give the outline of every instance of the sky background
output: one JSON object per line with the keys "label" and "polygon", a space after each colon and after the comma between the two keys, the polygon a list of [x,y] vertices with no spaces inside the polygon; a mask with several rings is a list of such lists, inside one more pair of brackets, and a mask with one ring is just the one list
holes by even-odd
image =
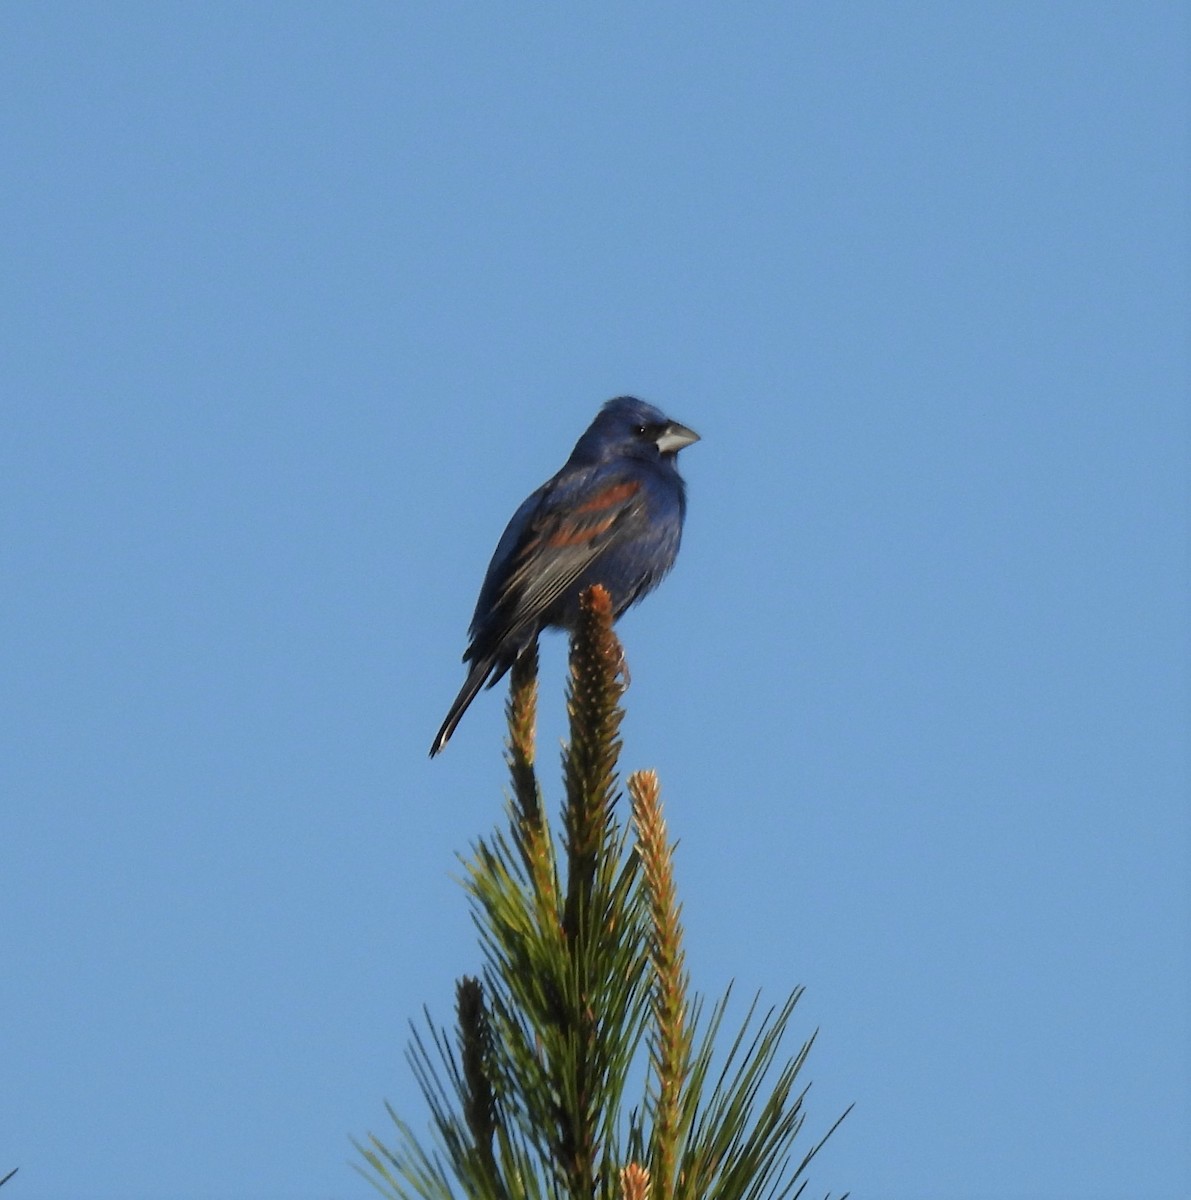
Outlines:
{"label": "sky background", "polygon": [[[1184,1197],[1191,1193],[1191,820],[1188,801],[1189,16],[1182,3],[486,5],[437,4],[4,3],[0,15],[0,1174],[19,1166],[4,1199],[368,1197],[349,1138],[390,1134],[384,1099],[421,1129],[426,1111],[403,1059],[409,1017],[450,1014],[454,980],[480,963],[455,857],[502,818],[502,693],[484,693],[440,760],[425,751],[464,674],[458,658],[487,558],[515,505],[559,466],[603,399],[640,394],[704,435],[681,459],[691,505],[675,574],[620,626],[632,669],[623,764],[661,772],[696,989],[780,998],[805,984],[793,1034],[821,1033],[809,1060],[808,1141],[857,1104],[811,1170],[811,1192],[874,1197]],[[543,651],[542,776],[556,807],[564,644],[555,636]]]}

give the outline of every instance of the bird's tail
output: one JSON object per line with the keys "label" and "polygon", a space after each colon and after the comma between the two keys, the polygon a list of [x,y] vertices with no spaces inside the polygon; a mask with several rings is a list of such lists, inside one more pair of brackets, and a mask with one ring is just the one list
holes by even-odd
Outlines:
{"label": "bird's tail", "polygon": [[473,663],[463,686],[451,706],[430,748],[430,757],[436,756],[445,746],[454,732],[463,715],[485,683],[493,668],[493,662],[486,658]]}

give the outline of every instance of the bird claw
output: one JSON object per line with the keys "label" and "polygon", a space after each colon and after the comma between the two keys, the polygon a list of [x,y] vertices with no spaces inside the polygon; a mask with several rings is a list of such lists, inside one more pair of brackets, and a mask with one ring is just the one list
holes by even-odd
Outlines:
{"label": "bird claw", "polygon": [[621,682],[622,690],[627,690],[631,685],[631,674],[623,646],[617,639],[616,644],[616,656],[615,671]]}

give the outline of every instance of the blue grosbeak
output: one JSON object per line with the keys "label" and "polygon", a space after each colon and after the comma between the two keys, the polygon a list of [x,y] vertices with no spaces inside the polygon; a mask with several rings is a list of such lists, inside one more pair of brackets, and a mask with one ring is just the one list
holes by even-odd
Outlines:
{"label": "blue grosbeak", "polygon": [[598,582],[609,592],[616,618],[655,587],[673,566],[679,548],[685,511],[685,488],[676,466],[677,451],[699,439],[697,434],[635,397],[623,396],[607,402],[576,445],[563,468],[522,503],[500,538],[481,588],[463,661],[471,664],[466,679],[430,748],[432,757],[441,751],[480,689],[498,682],[544,627],[574,629],[581,592]]}

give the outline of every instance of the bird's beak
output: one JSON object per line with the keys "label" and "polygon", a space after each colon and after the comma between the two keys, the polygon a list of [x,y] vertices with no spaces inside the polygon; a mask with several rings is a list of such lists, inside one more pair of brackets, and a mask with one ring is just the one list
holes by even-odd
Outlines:
{"label": "bird's beak", "polygon": [[676,422],[669,422],[660,431],[656,439],[656,443],[660,453],[665,454],[676,453],[683,448],[699,440],[700,436],[688,427]]}

